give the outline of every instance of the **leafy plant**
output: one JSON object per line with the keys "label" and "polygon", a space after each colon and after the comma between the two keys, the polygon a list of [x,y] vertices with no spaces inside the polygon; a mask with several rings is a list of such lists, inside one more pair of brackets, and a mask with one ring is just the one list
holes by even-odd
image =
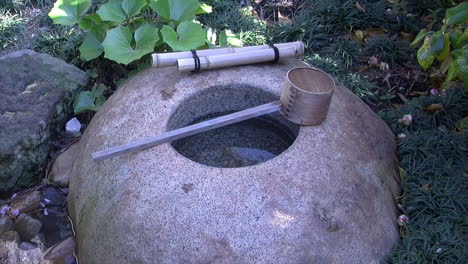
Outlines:
{"label": "leafy plant", "polygon": [[77,114],[83,113],[89,111],[98,111],[106,99],[103,95],[107,88],[104,84],[100,84],[95,86],[89,91],[83,91],[79,93],[76,97],[74,101],[74,113]]}
{"label": "leafy plant", "polygon": [[174,51],[179,51],[195,49],[205,45],[206,33],[200,24],[193,22],[195,15],[210,12],[210,7],[205,4],[201,4],[196,0],[148,0],[110,0],[99,7],[95,13],[88,14],[86,13],[90,6],[90,0],[58,0],[48,15],[53,19],[54,23],[68,26],[77,25],[85,31],[85,37],[79,49],[81,58],[88,61],[97,58],[103,53],[105,58],[124,64],[128,64],[157,49],[164,49],[168,46]]}
{"label": "leafy plant", "polygon": [[468,20],[468,3],[464,2],[452,8],[446,10],[444,23],[440,30],[434,32],[426,29],[422,29],[411,44],[412,48],[421,45],[417,53],[417,58],[420,65],[426,70],[432,65],[436,58],[440,63],[438,71],[442,75],[446,74],[445,85],[450,81],[456,78],[463,79],[465,88],[468,89],[468,30],[464,25]]}

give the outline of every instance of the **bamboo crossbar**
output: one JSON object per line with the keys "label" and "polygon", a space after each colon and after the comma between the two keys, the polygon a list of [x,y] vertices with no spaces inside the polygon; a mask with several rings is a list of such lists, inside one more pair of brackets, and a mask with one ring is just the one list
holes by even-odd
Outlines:
{"label": "bamboo crossbar", "polygon": [[[177,59],[184,59],[193,58],[192,52],[188,51],[182,52],[160,53],[152,53],[152,67],[162,67],[177,66]],[[235,47],[228,47],[209,49],[201,50],[197,50],[197,56],[202,57],[226,54],[236,54],[253,51],[267,49],[271,47],[268,45],[260,45],[256,46],[250,46],[234,48]],[[304,45],[302,41],[298,41],[294,42],[274,44],[278,49],[287,47],[291,47],[295,48],[297,52],[303,54],[304,52]]]}
{"label": "bamboo crossbar", "polygon": [[281,101],[275,101],[269,103],[230,114],[195,124],[170,131],[157,136],[150,137],[145,139],[114,147],[93,153],[92,156],[93,160],[99,161],[141,150],[182,138],[197,134],[203,132],[235,123],[259,116],[279,111],[281,108]]}

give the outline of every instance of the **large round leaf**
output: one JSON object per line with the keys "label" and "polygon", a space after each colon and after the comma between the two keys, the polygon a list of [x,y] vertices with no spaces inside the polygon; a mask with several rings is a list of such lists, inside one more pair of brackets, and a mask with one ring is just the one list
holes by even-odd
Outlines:
{"label": "large round leaf", "polygon": [[147,5],[146,0],[123,0],[121,4],[122,9],[124,10],[128,17],[131,17],[136,15],[140,13],[141,9],[145,6]]}
{"label": "large round leaf", "polygon": [[197,0],[150,0],[150,5],[160,16],[169,21],[169,20],[173,21],[177,24],[183,21],[190,21],[195,18],[195,14],[199,8],[200,4]]}
{"label": "large round leaf", "polygon": [[90,5],[90,0],[57,0],[54,5],[52,9],[48,14],[52,19],[55,24],[72,25],[79,22],[80,17],[86,12]]}
{"label": "large round leaf", "polygon": [[91,31],[90,31],[88,32],[87,32],[86,36],[83,42],[79,48],[80,53],[80,57],[87,61],[91,60],[99,56],[103,51],[103,47],[101,43],[95,33]]}
{"label": "large round leaf", "polygon": [[[105,57],[123,64],[127,64],[142,57],[146,54],[153,52],[156,43],[159,39],[157,29],[149,24],[144,24],[137,29],[133,38],[131,31],[126,27],[120,26],[108,31],[105,39],[102,44],[105,53]],[[132,45],[133,39],[135,44],[134,46]]]}
{"label": "large round leaf", "polygon": [[455,7],[447,9],[446,12],[446,24],[448,25],[452,25],[465,23],[468,19],[468,3],[466,2],[460,4]]}
{"label": "large round leaf", "polygon": [[120,0],[110,0],[101,6],[96,13],[99,15],[102,21],[121,22],[125,20],[126,18],[125,14],[122,8],[122,1]]}
{"label": "large round leaf", "polygon": [[177,28],[177,33],[170,27],[165,25],[161,30],[164,42],[168,44],[172,49],[174,51],[184,51],[197,48],[205,44],[206,33],[200,25],[189,21],[183,21]]}

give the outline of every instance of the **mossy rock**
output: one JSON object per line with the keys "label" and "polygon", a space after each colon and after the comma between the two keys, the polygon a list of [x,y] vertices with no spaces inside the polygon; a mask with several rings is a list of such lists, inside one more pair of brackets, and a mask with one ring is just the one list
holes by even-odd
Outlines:
{"label": "mossy rock", "polygon": [[37,53],[31,50],[21,50],[0,57],[0,185],[0,196],[4,196],[39,183],[44,173],[46,162],[51,149],[50,141],[62,130],[67,119],[71,116],[73,96],[87,83],[88,77],[86,73],[63,61],[45,54]]}

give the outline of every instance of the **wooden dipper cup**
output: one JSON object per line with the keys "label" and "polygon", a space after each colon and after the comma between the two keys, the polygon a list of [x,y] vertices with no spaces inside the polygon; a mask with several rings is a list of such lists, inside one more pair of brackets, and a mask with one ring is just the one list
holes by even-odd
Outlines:
{"label": "wooden dipper cup", "polygon": [[282,90],[281,100],[282,104],[280,112],[289,120],[297,124],[304,125],[320,125],[326,118],[333,92],[335,88],[335,82],[329,75],[319,70],[307,67],[299,67],[291,69],[287,73],[285,83]]}

